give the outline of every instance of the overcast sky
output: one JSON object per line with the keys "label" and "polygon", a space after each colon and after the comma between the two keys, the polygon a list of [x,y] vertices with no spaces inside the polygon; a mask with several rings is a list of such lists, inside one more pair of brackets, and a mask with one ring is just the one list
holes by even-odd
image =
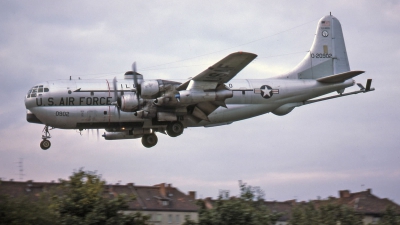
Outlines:
{"label": "overcast sky", "polygon": [[[203,1],[14,1],[0,0],[0,66],[2,106],[0,110],[0,178],[19,180],[19,159],[23,158],[24,180],[49,181],[67,177],[83,166],[85,170],[98,171],[108,183],[134,183],[140,185],[152,185],[160,183],[171,183],[182,191],[197,191],[197,197],[217,197],[219,189],[230,190],[232,195],[238,194],[238,179],[254,186],[259,186],[265,191],[267,200],[306,200],[338,195],[338,190],[348,189],[354,192],[371,188],[374,194],[400,202],[400,109],[399,105],[400,83],[399,65],[400,61],[400,1],[350,1],[346,0],[326,1]],[[137,61],[138,69],[146,79],[184,79],[194,76],[232,52],[246,51],[258,54],[258,58],[237,75],[238,79],[260,79],[282,74],[296,65],[311,47],[318,20],[330,12],[341,21],[351,69],[367,71],[354,79],[362,84],[371,77],[376,91],[309,105],[295,109],[288,115],[281,117],[269,114],[215,128],[189,128],[177,139],[160,134],[158,145],[150,149],[144,148],[139,140],[106,141],[84,131],[82,137],[76,130],[52,130],[52,146],[47,152],[40,149],[42,125],[27,123],[24,96],[31,87],[43,81],[76,78],[82,79],[123,77],[124,72],[129,70],[133,61]],[[354,86],[347,91],[358,90]]]}

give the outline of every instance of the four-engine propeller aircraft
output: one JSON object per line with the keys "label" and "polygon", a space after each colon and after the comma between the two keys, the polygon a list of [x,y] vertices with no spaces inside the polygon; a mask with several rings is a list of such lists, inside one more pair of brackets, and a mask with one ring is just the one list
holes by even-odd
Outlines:
{"label": "four-engine propeller aircraft", "polygon": [[[292,71],[270,79],[259,79],[231,80],[258,55],[252,53],[240,52],[231,54],[221,60],[204,71],[183,83],[169,80],[145,80],[141,74],[137,73],[135,63],[132,70],[125,73],[123,80],[106,80],[74,80],[50,81],[39,84],[30,89],[25,99],[25,103],[27,111],[27,122],[45,124],[40,147],[45,150],[51,146],[49,128],[74,129],[106,129],[103,137],[107,140],[130,139],[141,138],[144,147],[152,147],[156,145],[158,140],[156,132],[167,134],[172,137],[176,137],[182,134],[186,127],[209,127],[223,125],[271,112],[276,115],[285,115],[297,107],[316,102],[344,96],[372,91],[370,78],[365,87],[357,83],[361,90],[343,94],[346,87],[354,86],[355,82],[352,78],[365,71],[351,71],[348,60],[341,25],[335,17],[329,15],[322,18],[318,23],[314,41],[310,50],[305,57]],[[336,91],[339,95],[316,99],[314,98]]]}

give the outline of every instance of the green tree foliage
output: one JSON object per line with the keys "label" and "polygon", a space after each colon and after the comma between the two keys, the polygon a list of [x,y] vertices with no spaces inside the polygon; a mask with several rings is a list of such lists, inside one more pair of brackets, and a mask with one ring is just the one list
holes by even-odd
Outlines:
{"label": "green tree foliage", "polygon": [[26,196],[18,198],[12,198],[8,196],[0,196],[0,225],[6,224],[11,225],[15,224],[20,225],[39,224],[44,225],[50,224],[55,225],[59,224],[64,225],[127,225],[129,224],[142,225],[148,224],[149,217],[139,213],[129,214],[123,214],[122,211],[128,209],[128,201],[133,200],[134,196],[119,195],[110,197],[110,195],[104,193],[104,189],[105,181],[98,175],[94,172],[88,172],[81,169],[77,172],[74,172],[72,176],[67,180],[60,180],[61,184],[58,188],[41,194],[40,198],[35,198],[35,196]]}
{"label": "green tree foliage", "polygon": [[[216,201],[212,209],[207,209],[205,201],[199,200],[197,203],[199,207],[199,225],[229,225],[233,224],[238,225],[273,225],[281,215],[274,213],[269,213],[264,204],[264,194],[262,190],[256,187],[248,186],[247,184],[240,182],[240,196],[227,199],[224,199],[221,195]],[[190,225],[197,224],[192,221],[186,221],[184,225]]]}
{"label": "green tree foliage", "polygon": [[320,224],[329,225],[338,225],[336,224],[345,225],[363,225],[362,217],[356,213],[353,209],[343,205],[333,204],[326,204],[316,207],[315,202],[310,202],[302,204],[295,206],[292,210],[292,215],[289,224],[294,225],[322,225]]}
{"label": "green tree foliage", "polygon": [[58,224],[55,222],[57,217],[54,211],[50,209],[48,200],[45,196],[34,200],[26,196],[17,198],[4,195],[0,197],[0,225],[23,225],[36,224],[49,225]]}
{"label": "green tree foliage", "polygon": [[[83,171],[81,168],[78,172],[73,173],[69,180],[61,180],[60,191],[64,194],[60,195],[55,195],[53,207],[59,216],[59,221],[63,224],[67,225],[71,224],[78,225],[87,225],[91,224],[100,225],[112,225],[133,224],[137,225],[146,224],[146,222],[149,218],[138,213],[125,215],[120,211],[128,209],[127,201],[130,199],[124,195],[118,195],[112,198],[105,197],[104,190],[105,181],[100,179],[102,178],[94,172]],[[133,200],[131,196],[130,200]]]}
{"label": "green tree foliage", "polygon": [[400,215],[398,211],[396,211],[396,209],[392,206],[388,206],[390,207],[387,207],[382,218],[379,222],[379,225],[400,225]]}

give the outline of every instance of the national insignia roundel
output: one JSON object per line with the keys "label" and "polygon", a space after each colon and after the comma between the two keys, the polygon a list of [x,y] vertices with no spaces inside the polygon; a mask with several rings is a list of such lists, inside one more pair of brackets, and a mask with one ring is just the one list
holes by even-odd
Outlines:
{"label": "national insignia roundel", "polygon": [[267,99],[272,97],[273,96],[273,92],[271,87],[267,85],[263,85],[263,87],[262,85],[260,89],[261,91],[261,95],[262,97]]}

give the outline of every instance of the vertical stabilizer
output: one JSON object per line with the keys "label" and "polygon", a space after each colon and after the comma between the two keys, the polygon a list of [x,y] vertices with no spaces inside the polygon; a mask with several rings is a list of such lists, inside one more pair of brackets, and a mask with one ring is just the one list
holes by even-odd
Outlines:
{"label": "vertical stabilizer", "polygon": [[313,44],[309,52],[303,60],[289,73],[284,75],[284,77],[295,79],[316,79],[327,76],[346,72],[351,70],[350,69],[341,25],[338,19],[331,15],[327,15],[319,20]]}

